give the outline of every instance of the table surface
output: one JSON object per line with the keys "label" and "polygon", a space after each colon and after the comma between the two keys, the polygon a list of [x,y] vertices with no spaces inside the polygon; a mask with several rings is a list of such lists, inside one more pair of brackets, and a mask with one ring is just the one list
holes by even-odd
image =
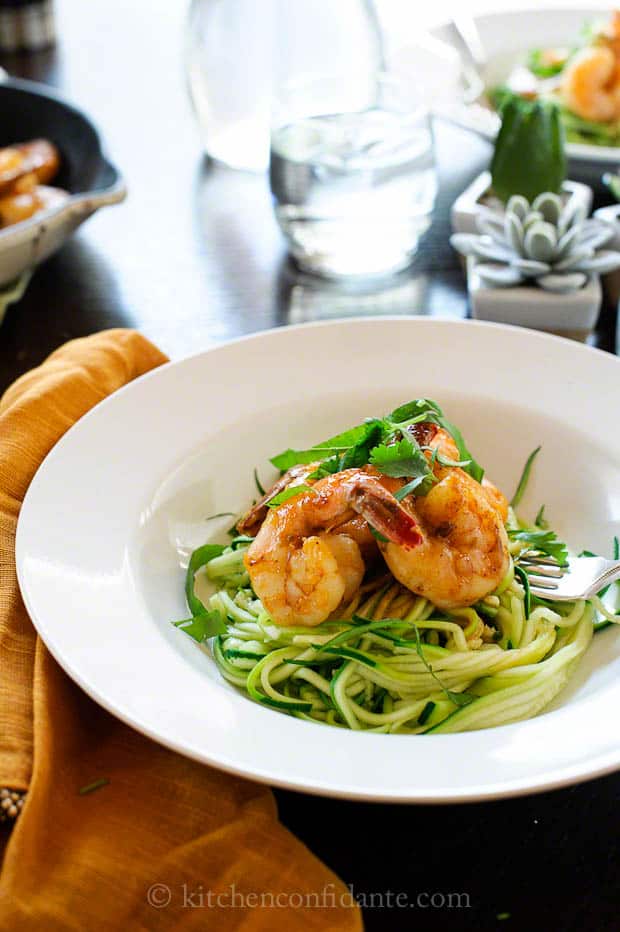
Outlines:
{"label": "table surface", "polygon": [[[58,5],[59,44],[54,50],[31,55],[4,56],[0,61],[11,73],[55,84],[94,118],[101,130],[109,153],[125,174],[130,194],[124,205],[101,211],[53,258],[37,271],[22,302],[10,309],[0,332],[0,390],[68,339],[115,326],[137,327],[175,359],[247,332],[320,317],[394,313],[465,317],[467,304],[462,271],[448,244],[450,203],[489,161],[488,144],[449,125],[436,124],[436,140],[441,186],[433,222],[411,270],[382,287],[353,295],[300,276],[289,262],[273,218],[266,177],[234,172],[204,159],[183,84],[179,4],[127,4],[119,0],[63,0]],[[619,776],[611,776],[576,787],[522,799],[443,807],[362,804],[275,791],[282,819],[360,895],[405,893],[412,904],[419,893],[424,895],[415,909],[369,907],[365,913],[367,929],[563,929],[616,929],[619,857],[617,844]],[[610,351],[615,348],[616,310],[606,306],[592,343]],[[446,906],[449,893],[465,893],[462,908]],[[435,892],[437,907],[423,905]],[[113,49],[103,68],[104,50]]]}

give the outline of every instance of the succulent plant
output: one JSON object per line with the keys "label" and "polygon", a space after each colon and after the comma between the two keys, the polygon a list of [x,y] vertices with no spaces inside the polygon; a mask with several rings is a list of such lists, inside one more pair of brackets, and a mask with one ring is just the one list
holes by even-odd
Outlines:
{"label": "succulent plant", "polygon": [[497,287],[510,287],[529,281],[551,292],[563,293],[581,289],[591,274],[604,274],[620,266],[620,252],[599,249],[614,236],[614,226],[599,219],[586,219],[584,206],[574,196],[564,205],[561,198],[553,192],[543,192],[530,204],[524,196],[513,195],[507,203],[505,213],[499,214],[489,210],[480,213],[476,221],[480,234],[454,234],[449,242],[461,254],[477,258],[476,270],[485,284]]}
{"label": "succulent plant", "polygon": [[554,102],[543,100],[529,101],[504,89],[500,101],[501,126],[495,143],[493,156],[490,168],[494,193],[506,204],[512,195],[521,195],[532,201],[541,193],[550,191],[560,193],[566,176],[567,162],[564,145],[564,132],[559,109]]}

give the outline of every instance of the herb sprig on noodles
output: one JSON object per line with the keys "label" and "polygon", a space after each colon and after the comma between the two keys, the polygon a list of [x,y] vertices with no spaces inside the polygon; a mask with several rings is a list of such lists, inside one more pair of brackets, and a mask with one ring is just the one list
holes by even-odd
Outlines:
{"label": "herb sprig on noodles", "polygon": [[[371,418],[356,426],[307,449],[287,449],[271,459],[271,463],[283,472],[294,466],[319,461],[319,466],[308,478],[316,479],[350,468],[371,464],[386,475],[411,480],[398,492],[399,499],[409,494],[426,495],[435,482],[432,469],[435,459],[443,465],[460,466],[480,483],[485,472],[470,453],[458,428],[449,421],[435,402],[422,398],[408,402],[381,418]],[[452,437],[459,452],[459,461],[446,460],[436,450],[429,465],[422,448],[407,429],[418,423],[432,423],[446,430]]]}

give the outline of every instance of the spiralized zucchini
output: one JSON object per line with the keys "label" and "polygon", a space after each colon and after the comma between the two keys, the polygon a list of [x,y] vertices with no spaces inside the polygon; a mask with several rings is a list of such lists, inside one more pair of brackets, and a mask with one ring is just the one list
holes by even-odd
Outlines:
{"label": "spiralized zucchini", "polygon": [[[490,727],[529,718],[545,707],[561,691],[593,636],[594,609],[589,602],[547,604],[530,598],[513,567],[496,592],[471,608],[442,612],[427,600],[410,592],[387,575],[366,580],[351,602],[317,627],[277,627],[251,589],[242,558],[248,545],[236,545],[204,561],[206,575],[217,588],[205,603],[208,618],[226,619],[224,631],[211,640],[213,656],[223,677],[259,703],[308,721],[378,733],[450,733]],[[510,548],[516,554],[522,545],[515,541]]]}

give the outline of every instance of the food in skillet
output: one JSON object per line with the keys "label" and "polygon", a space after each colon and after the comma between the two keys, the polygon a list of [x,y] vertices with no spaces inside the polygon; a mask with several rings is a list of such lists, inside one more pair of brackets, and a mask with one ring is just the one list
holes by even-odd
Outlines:
{"label": "food in skillet", "polygon": [[[519,557],[526,552],[544,555],[565,564],[568,549],[547,526],[542,508],[532,526],[521,524],[515,513],[538,450],[529,457],[511,504],[485,476],[459,432],[433,400],[415,399],[382,418],[373,418],[306,450],[288,450],[270,460],[282,474],[237,523],[229,545],[206,543],[190,556],[185,590],[192,618],[174,623],[200,643],[212,637],[212,653],[223,676],[257,702],[309,721],[379,733],[447,733],[483,728],[531,717],[544,708],[564,686],[597,629],[615,618],[598,597],[569,603],[551,603],[534,596]],[[211,585],[211,596],[197,595],[197,579]]]}
{"label": "food in skillet", "polygon": [[0,149],[0,229],[28,219],[39,212],[59,205],[69,196],[66,192],[48,184],[57,176],[60,166],[60,158],[57,148],[50,142],[44,139],[38,139],[6,147]]}

